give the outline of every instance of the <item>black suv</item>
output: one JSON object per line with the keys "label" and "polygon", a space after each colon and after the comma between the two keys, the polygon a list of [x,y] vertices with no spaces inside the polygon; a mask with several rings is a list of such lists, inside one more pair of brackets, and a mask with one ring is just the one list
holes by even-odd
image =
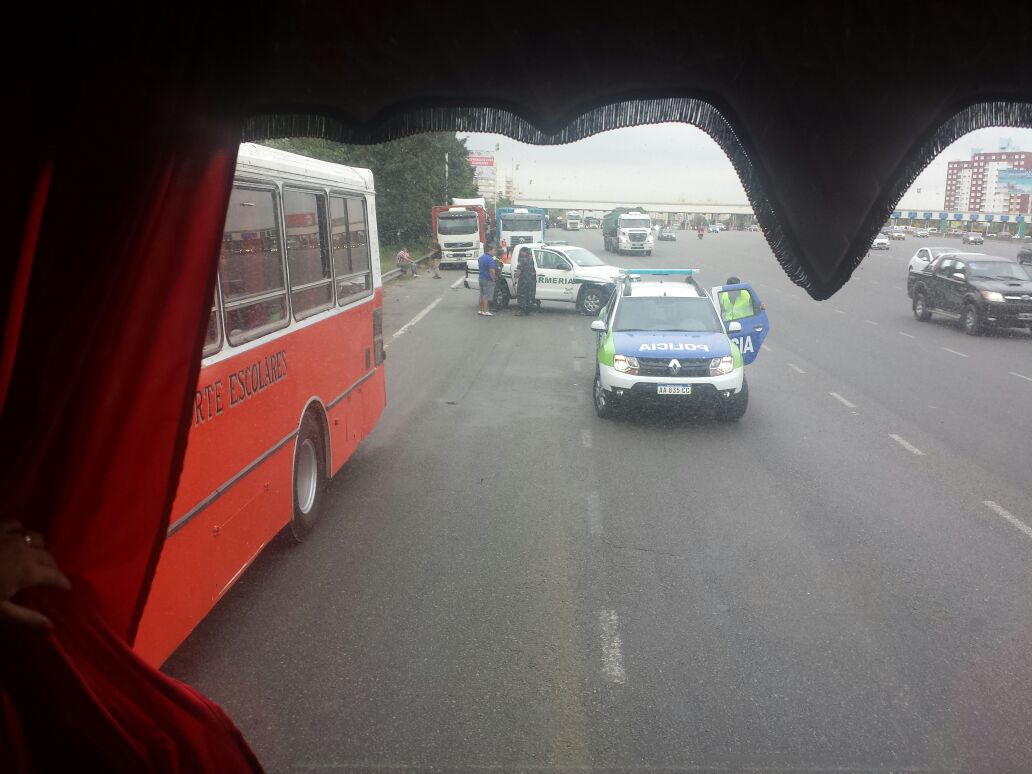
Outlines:
{"label": "black suv", "polygon": [[1028,327],[1032,331],[1032,279],[1025,267],[1013,259],[966,253],[947,253],[940,256],[922,271],[908,275],[907,291],[912,300],[915,317],[922,322],[930,319],[933,312],[960,320],[966,333],[977,336],[986,327]]}
{"label": "black suv", "polygon": [[1016,258],[1017,261],[1023,265],[1032,267],[1032,244],[1025,244],[1020,248]]}

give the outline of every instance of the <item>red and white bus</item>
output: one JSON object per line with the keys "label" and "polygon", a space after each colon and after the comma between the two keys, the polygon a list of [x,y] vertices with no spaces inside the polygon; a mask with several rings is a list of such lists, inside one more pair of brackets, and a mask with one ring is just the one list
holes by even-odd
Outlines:
{"label": "red and white bus", "polygon": [[383,363],[382,296],[372,173],[251,144],[240,147],[233,189],[226,216],[216,291],[204,351],[184,465],[166,540],[138,633],[135,649],[149,662],[160,665],[189,634],[277,533],[288,525],[298,540],[311,528],[327,480],[338,471],[381,417],[386,399]]}

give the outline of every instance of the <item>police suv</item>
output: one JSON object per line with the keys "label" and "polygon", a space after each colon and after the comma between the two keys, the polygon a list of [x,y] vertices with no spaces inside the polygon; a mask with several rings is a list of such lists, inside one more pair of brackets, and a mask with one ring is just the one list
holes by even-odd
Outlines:
{"label": "police suv", "polygon": [[593,389],[594,408],[600,417],[610,418],[620,406],[633,402],[649,402],[660,405],[687,402],[712,405],[723,421],[736,421],[744,415],[748,402],[748,386],[743,367],[754,361],[769,330],[766,309],[751,286],[745,283],[715,287],[708,294],[694,279],[695,270],[628,269],[620,278],[608,302],[590,326],[597,336],[597,361]]}
{"label": "police suv", "polygon": [[[555,301],[575,304],[578,311],[595,316],[612,291],[612,284],[623,270],[608,264],[587,249],[562,243],[549,242],[517,245],[513,250],[508,263],[501,264],[493,302],[494,308],[505,308],[517,294],[513,274],[523,253],[528,251],[534,260],[536,272],[536,301]],[[466,288],[478,287],[478,270],[477,261],[468,261],[465,283]]]}

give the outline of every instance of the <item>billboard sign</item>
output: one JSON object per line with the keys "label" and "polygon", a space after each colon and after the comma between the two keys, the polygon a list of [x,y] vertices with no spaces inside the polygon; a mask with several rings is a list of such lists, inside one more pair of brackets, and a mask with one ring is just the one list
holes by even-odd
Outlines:
{"label": "billboard sign", "polygon": [[470,164],[474,170],[474,176],[477,183],[493,183],[496,178],[496,171],[495,158],[492,152],[475,150],[470,149],[468,153],[468,159]]}
{"label": "billboard sign", "polygon": [[1032,194],[1032,170],[1014,169],[1003,169],[998,172],[997,182],[999,187],[1004,189],[1011,194]]}

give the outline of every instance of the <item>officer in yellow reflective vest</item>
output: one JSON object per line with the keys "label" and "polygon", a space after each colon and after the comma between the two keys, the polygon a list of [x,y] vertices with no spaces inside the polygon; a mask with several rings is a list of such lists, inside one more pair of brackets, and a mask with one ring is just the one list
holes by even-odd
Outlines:
{"label": "officer in yellow reflective vest", "polygon": [[[751,295],[747,290],[733,290],[721,293],[721,304],[723,320],[728,321],[737,320],[753,316],[755,312]],[[740,284],[742,280],[733,276],[728,278],[726,285]]]}

